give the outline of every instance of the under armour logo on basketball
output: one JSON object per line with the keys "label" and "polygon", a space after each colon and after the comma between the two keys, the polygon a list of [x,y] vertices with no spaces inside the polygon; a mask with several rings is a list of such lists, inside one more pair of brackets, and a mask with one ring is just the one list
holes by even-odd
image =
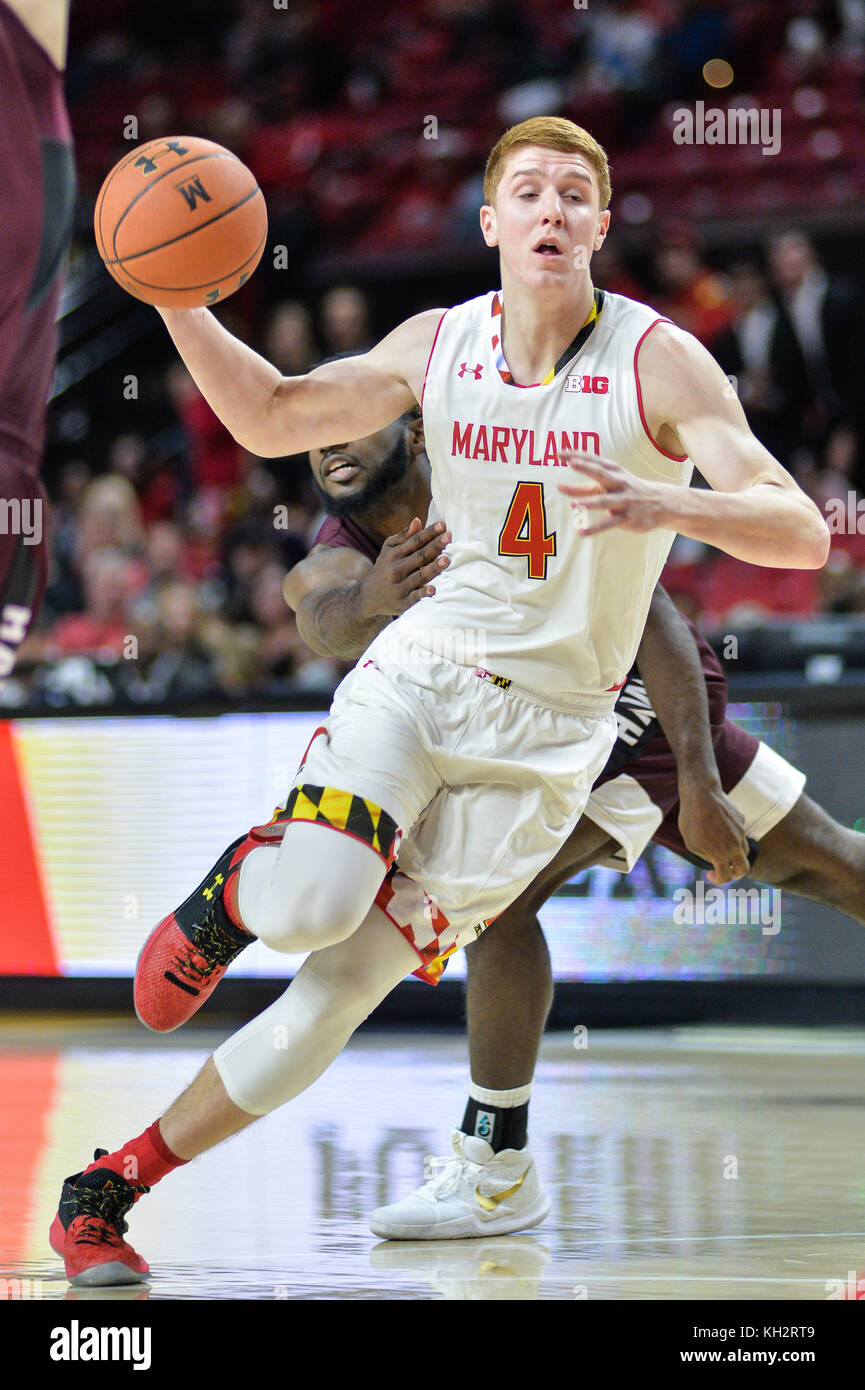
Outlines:
{"label": "under armour logo on basketball", "polygon": [[[158,167],[157,160],[162,157],[163,151],[152,152],[148,155],[143,155],[136,159],[133,167],[141,169],[143,176],[156,172]],[[189,151],[180,141],[167,141],[165,147],[166,151],[171,151],[181,157]]]}
{"label": "under armour logo on basketball", "polygon": [[478,364],[474,366],[469,366],[466,362],[462,362],[458,374],[461,379],[467,372],[472,372],[475,380],[480,380],[483,369],[483,364]]}

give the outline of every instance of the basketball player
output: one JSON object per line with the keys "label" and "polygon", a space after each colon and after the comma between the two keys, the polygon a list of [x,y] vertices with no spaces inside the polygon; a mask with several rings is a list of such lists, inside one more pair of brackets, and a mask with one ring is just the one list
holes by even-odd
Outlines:
{"label": "basketball player", "polygon": [[[420,403],[437,513],[453,529],[447,559],[428,595],[382,631],[336,693],[328,722],[313,738],[283,811],[230,846],[198,889],[152,933],[140,957],[136,986],[138,1016],[168,1029],[193,1014],[250,933],[279,951],[311,952],[282,998],[221,1045],[191,1086],[142,1134],[66,1181],[51,1236],[71,1278],[86,1283],[141,1279],[148,1267],[123,1239],[126,1212],[155,1181],[304,1090],[329,1065],[358,1024],[404,975],[474,938],[528,886],[571,834],[616,737],[614,702],[633,662],[654,588],[676,530],[767,566],[820,567],[828,554],[829,534],[818,510],[753,436],[719,368],[695,340],[634,301],[594,292],[588,267],[609,226],[609,178],[605,153],[589,134],[569,121],[540,117],[506,131],[489,158],[480,227],[500,253],[502,292],[411,318],[361,357],[329,363],[302,377],[284,378],[203,310],[161,311],[187,366],[209,403],[241,444],[262,456],[281,456],[370,435]],[[211,976],[205,989],[183,979],[184,965],[197,952]],[[515,1180],[499,1170],[480,1181],[481,1195],[503,1196]],[[696,465],[714,490],[696,494],[687,484]],[[602,519],[577,526],[568,498]],[[465,659],[482,645],[486,662]]]}
{"label": "basketball player", "polygon": [[0,683],[11,673],[18,651],[41,604],[47,578],[47,501],[39,476],[44,440],[45,416],[56,351],[56,317],[61,285],[60,271],[71,232],[75,197],[75,180],[70,127],[63,92],[69,0],[0,0],[0,264],[4,268],[0,288]]}
{"label": "basketball player", "polygon": [[[726,681],[716,656],[698,630],[684,619],[657,585],[635,665],[615,704],[620,734],[577,827],[559,853],[516,902],[467,951],[467,1023],[472,1074],[469,1095],[451,1159],[436,1160],[439,1171],[418,1192],[371,1215],[374,1233],[391,1238],[435,1239],[502,1234],[539,1222],[549,1207],[527,1162],[528,1095],[553,988],[549,955],[536,913],[549,896],[569,878],[598,863],[628,873],[650,838],[678,853],[712,862],[716,884],[747,872],[745,835],[760,844],[754,878],[833,906],[865,925],[865,838],[839,824],[803,793],[804,774],[726,718]],[[421,423],[408,415],[374,436],[310,454],[314,484],[329,513],[308,556],[290,571],[283,588],[306,642],[322,654],[356,658],[389,620],[426,593],[437,562],[421,559],[432,529],[417,530],[430,502]],[[481,1208],[474,1194],[484,1165],[493,1162],[491,1150],[505,1163],[522,1162],[525,1179],[503,1208]],[[415,973],[435,981],[443,961],[434,971]]]}

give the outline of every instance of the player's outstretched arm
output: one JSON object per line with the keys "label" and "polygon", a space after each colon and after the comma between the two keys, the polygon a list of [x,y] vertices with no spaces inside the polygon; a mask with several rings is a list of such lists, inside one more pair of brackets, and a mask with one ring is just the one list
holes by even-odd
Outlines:
{"label": "player's outstretched arm", "polygon": [[[590,514],[585,534],[596,534],[615,525],[635,531],[670,529],[717,547],[742,560],[769,567],[819,569],[828,559],[830,535],[820,511],[751,432],[739,401],[717,363],[695,337],[669,324],[658,324],[643,342],[638,362],[646,424],[655,440],[671,454],[688,454],[713,491],[639,478],[616,464],[584,456],[565,456],[579,478],[559,484],[562,491],[578,500]],[[594,525],[591,512],[606,509],[610,517]]]}
{"label": "player's outstretched arm", "polygon": [[646,625],[636,661],[651,703],[676,761],[680,805],[679,828],[688,850],[714,865],[710,880],[718,884],[748,874],[748,848],[741,815],[723,791],[713,747],[706,683],[699,650],[690,631],[666,591],[658,584],[653,594]]}
{"label": "player's outstretched arm", "polygon": [[207,308],[173,310],[160,308],[161,315],[186,366],[211,408],[240,445],[259,457],[280,457],[368,436],[395,420],[419,401],[428,360],[443,310],[426,311],[402,323],[366,354],[328,363],[303,376],[283,377],[276,367],[231,334]]}
{"label": "player's outstretched arm", "polygon": [[387,539],[375,564],[351,547],[317,546],[287,574],[282,587],[287,604],[296,612],[298,629],[305,642],[317,652],[347,660],[357,658],[392,618],[435,590],[430,582],[449,562],[441,553],[451,536],[440,521],[426,527],[415,517],[407,528]]}

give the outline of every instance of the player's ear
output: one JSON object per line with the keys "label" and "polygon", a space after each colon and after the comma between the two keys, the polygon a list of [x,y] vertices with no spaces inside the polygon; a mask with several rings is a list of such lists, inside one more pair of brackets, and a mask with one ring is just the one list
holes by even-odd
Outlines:
{"label": "player's ear", "polygon": [[480,208],[480,224],[485,243],[490,247],[498,246],[497,225],[495,208],[486,204]]}
{"label": "player's ear", "polygon": [[610,223],[610,211],[607,209],[599,215],[598,223],[594,243],[594,250],[597,251],[601,248],[606,237]]}

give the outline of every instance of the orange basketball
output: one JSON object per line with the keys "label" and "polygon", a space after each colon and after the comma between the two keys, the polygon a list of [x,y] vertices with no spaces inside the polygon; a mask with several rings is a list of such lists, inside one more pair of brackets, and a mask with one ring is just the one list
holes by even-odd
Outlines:
{"label": "orange basketball", "polygon": [[155,306],[181,308],[211,305],[233,293],[250,277],[263,252],[268,231],[265,201],[252,173],[234,154],[216,143],[195,137],[165,137],[136,147],[115,165],[103,183],[95,205],[94,226],[98,251],[111,275],[133,296]]}

